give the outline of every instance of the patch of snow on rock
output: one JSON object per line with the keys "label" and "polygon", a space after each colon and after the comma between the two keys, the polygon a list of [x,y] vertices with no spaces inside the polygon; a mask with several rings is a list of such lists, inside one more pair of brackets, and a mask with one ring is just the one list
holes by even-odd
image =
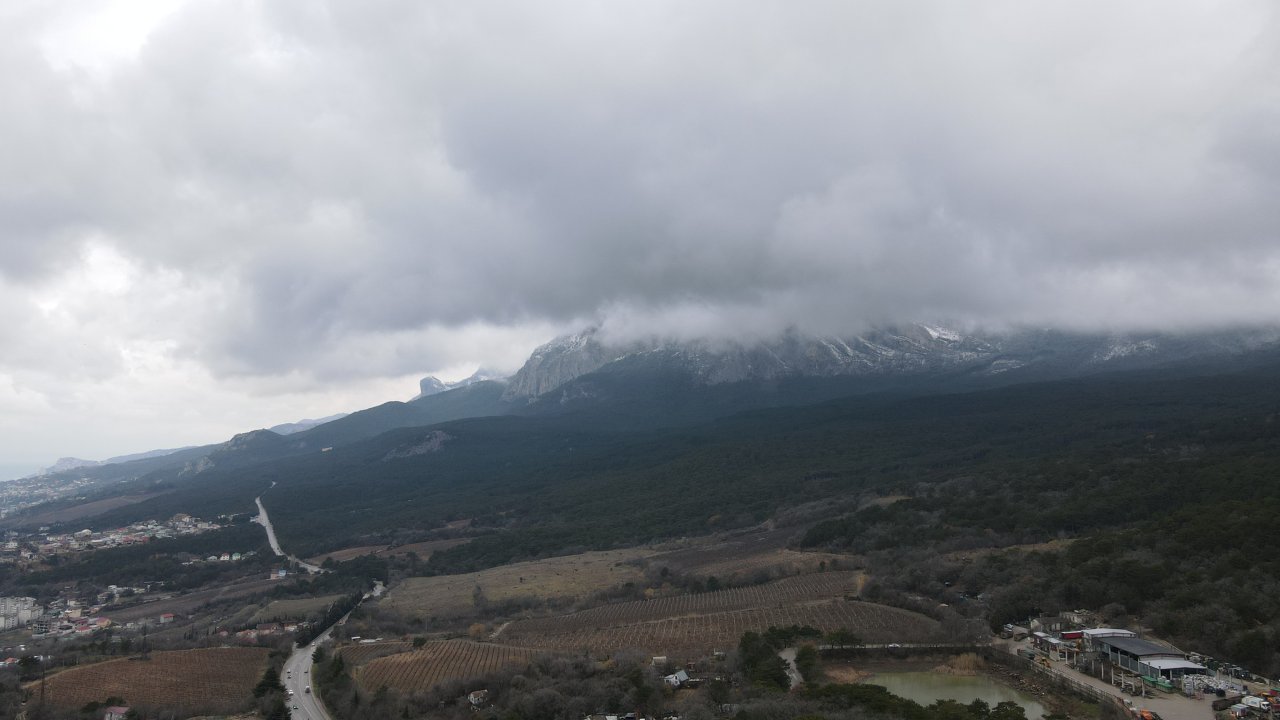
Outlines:
{"label": "patch of snow on rock", "polygon": [[1134,355],[1151,352],[1158,349],[1157,344],[1151,340],[1143,340],[1141,341],[1118,341],[1095,353],[1092,358],[1092,362],[1106,362]]}
{"label": "patch of snow on rock", "polygon": [[943,340],[949,342],[957,342],[963,339],[962,335],[952,330],[945,328],[927,325],[920,326],[935,340]]}

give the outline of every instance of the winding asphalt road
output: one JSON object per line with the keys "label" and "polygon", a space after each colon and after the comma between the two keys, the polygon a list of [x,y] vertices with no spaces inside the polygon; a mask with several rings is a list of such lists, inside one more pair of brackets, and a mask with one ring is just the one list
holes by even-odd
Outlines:
{"label": "winding asphalt road", "polygon": [[[285,662],[282,683],[289,694],[288,703],[291,709],[291,717],[309,720],[332,720],[319,697],[311,689],[311,672],[313,664],[313,655],[316,649],[330,640],[333,628],[331,627],[305,646],[297,648]],[[278,556],[283,557],[312,574],[329,571],[283,552],[260,496],[254,499],[260,514],[252,520],[263,526],[266,531],[271,549]],[[386,587],[378,580],[371,592],[365,593],[361,601],[380,596]],[[344,624],[350,613],[338,620],[335,625]]]}
{"label": "winding asphalt road", "polygon": [[292,693],[288,700],[291,709],[291,717],[309,720],[333,720],[315,692],[307,692],[311,682],[312,658],[316,648],[330,640],[331,627],[306,646],[296,649],[287,660],[284,666],[284,675],[282,682],[288,691]]}
{"label": "winding asphalt road", "polygon": [[275,555],[286,558],[297,567],[300,567],[312,574],[327,572],[320,567],[306,562],[294,556],[286,554],[280,546],[266,510],[261,501],[261,496],[254,499],[260,513],[251,520],[265,528],[270,546]]}
{"label": "winding asphalt road", "polygon": [[[284,666],[283,684],[292,694],[289,698],[291,717],[309,720],[332,720],[319,697],[313,692],[308,692],[311,682],[311,673],[315,649],[329,642],[333,628],[331,627],[307,645],[296,649],[287,660]],[[366,593],[361,601],[381,596],[385,588],[382,582],[378,581],[371,592]],[[336,622],[335,626],[345,624],[350,612]]]}

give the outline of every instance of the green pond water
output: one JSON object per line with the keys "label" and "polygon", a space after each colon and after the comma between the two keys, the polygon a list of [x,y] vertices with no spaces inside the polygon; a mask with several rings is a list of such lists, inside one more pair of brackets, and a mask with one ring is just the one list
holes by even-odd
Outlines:
{"label": "green pond water", "polygon": [[924,705],[928,705],[938,700],[948,699],[967,704],[979,698],[993,707],[1000,702],[1013,701],[1025,709],[1028,720],[1037,720],[1048,711],[1031,695],[1017,691],[984,676],[961,676],[929,672],[877,672],[863,682],[884,686],[892,693]]}

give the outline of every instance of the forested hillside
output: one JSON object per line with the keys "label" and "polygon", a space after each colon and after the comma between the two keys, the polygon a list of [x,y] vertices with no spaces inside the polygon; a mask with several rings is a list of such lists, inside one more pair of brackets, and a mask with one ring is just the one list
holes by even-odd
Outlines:
{"label": "forested hillside", "polygon": [[[193,476],[163,482],[163,494],[91,519],[99,527],[198,509],[203,514],[253,512],[253,497],[262,494],[283,543],[298,555],[444,533],[446,523],[467,518],[472,541],[435,554],[420,569],[428,573],[450,573],[587,548],[607,548],[775,521],[795,527],[798,545],[850,552],[869,559],[885,592],[915,592],[940,597],[963,590],[993,623],[1016,619],[1036,610],[1112,606],[1112,612],[1144,617],[1164,633],[1261,665],[1271,664],[1277,639],[1275,591],[1280,573],[1268,530],[1280,500],[1280,365],[1267,364],[1231,372],[1146,371],[954,394],[868,393],[813,405],[757,409],[699,423],[652,420],[655,405],[687,406],[688,398],[652,396],[648,408],[624,404],[616,412],[650,413],[650,422],[607,421],[608,403],[551,415],[483,417],[394,430],[344,447],[253,463],[254,447],[274,452],[285,438],[244,438],[237,449],[247,454]],[[1039,551],[990,554],[990,550],[1058,540],[1072,543]],[[962,563],[950,554],[983,551]],[[874,496],[896,501],[864,506]]]}
{"label": "forested hillside", "polygon": [[[105,523],[199,506],[219,511],[248,510],[255,495],[278,483],[264,498],[287,544],[318,550],[390,526],[430,528],[463,516],[495,531],[492,536],[439,555],[439,569],[502,562],[517,552],[556,552],[574,546],[598,547],[759,522],[783,507],[830,498],[838,512],[840,501],[868,491],[911,495],[915,501],[884,512],[919,513],[931,536],[913,530],[875,540],[881,544],[973,535],[991,542],[1025,542],[1117,526],[1217,500],[1269,497],[1277,493],[1276,409],[1280,406],[1280,370],[1271,366],[1203,377],[1120,375],[946,395],[868,394],[811,406],[757,410],[690,427],[618,430],[594,421],[602,410],[547,418],[499,417],[454,421],[424,429],[404,428],[343,448],[228,470],[216,468],[164,495],[98,518]],[[878,536],[865,534],[866,518],[858,516],[813,528],[806,542],[862,547]],[[931,506],[930,495],[946,490],[946,507]],[[430,449],[419,448],[432,436],[441,439]]]}

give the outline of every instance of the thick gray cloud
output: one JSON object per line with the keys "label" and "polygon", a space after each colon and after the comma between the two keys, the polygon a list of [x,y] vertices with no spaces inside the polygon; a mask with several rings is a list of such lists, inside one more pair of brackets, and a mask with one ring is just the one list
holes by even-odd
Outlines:
{"label": "thick gray cloud", "polygon": [[0,396],[61,403],[49,382],[118,380],[141,355],[214,387],[232,377],[247,399],[276,386],[299,392],[481,362],[509,365],[546,334],[594,321],[617,333],[768,333],[787,326],[824,331],[936,316],[988,323],[1161,328],[1280,321],[1280,33],[1271,2],[1085,3],[814,2],[452,3],[197,0],[147,15],[138,3],[87,0],[82,4],[16,3],[0,13],[0,291],[6,299]]}

